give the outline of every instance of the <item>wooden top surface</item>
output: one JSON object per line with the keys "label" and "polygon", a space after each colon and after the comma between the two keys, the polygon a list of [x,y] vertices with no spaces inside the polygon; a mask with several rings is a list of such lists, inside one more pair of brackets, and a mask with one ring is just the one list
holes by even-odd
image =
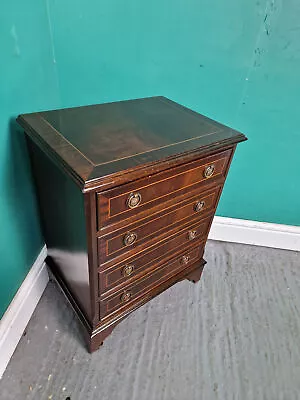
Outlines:
{"label": "wooden top surface", "polygon": [[223,146],[245,140],[245,136],[163,97],[148,98],[96,105],[42,112],[22,115],[18,116],[18,122],[39,146],[69,172],[80,186],[84,187],[89,182],[113,176],[128,170],[139,168],[146,164],[159,162],[181,156],[185,153],[207,151]]}

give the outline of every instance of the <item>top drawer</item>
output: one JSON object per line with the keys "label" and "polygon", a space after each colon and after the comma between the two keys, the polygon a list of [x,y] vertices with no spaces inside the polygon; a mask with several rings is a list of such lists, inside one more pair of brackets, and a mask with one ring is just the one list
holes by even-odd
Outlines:
{"label": "top drawer", "polygon": [[154,207],[158,208],[163,206],[163,202],[176,203],[177,197],[196,188],[200,185],[207,183],[215,178],[224,178],[229,162],[232,149],[225,151],[174,168],[109,190],[97,194],[98,212],[98,229],[133,216],[137,216],[142,212]]}

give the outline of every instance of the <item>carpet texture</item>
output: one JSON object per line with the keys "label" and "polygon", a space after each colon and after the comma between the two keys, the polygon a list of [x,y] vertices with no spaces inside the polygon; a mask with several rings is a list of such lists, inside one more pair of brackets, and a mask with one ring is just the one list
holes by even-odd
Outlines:
{"label": "carpet texture", "polygon": [[36,399],[41,400],[87,400],[91,399],[108,400],[253,400],[300,400],[300,253],[259,247],[208,241],[205,256],[207,262],[200,282],[196,284],[184,281],[174,286],[138,310],[116,327],[99,351],[90,355],[86,350],[78,321],[69,305],[54,283],[50,282],[0,382],[0,400]]}

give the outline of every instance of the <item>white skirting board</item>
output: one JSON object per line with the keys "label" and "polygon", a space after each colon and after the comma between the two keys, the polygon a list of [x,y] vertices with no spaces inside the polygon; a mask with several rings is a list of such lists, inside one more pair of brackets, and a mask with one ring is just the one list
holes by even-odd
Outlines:
{"label": "white skirting board", "polygon": [[[17,345],[38,302],[41,297],[49,279],[45,263],[47,252],[46,246],[44,246],[31,269],[0,322],[0,380]],[[215,216],[210,232],[209,239],[223,241],[241,243],[253,245],[277,248],[300,251],[300,227],[260,222],[222,217]]]}
{"label": "white skirting board", "polygon": [[213,222],[210,233],[208,238],[214,240],[232,242],[260,246],[284,249],[289,250],[300,251],[300,227],[280,224],[261,222],[231,218],[215,216]]}
{"label": "white skirting board", "polygon": [[1,379],[9,361],[16,348],[19,341],[45,289],[49,279],[45,261],[47,253],[46,245],[44,246],[22,284],[2,318],[0,322],[0,379]]}

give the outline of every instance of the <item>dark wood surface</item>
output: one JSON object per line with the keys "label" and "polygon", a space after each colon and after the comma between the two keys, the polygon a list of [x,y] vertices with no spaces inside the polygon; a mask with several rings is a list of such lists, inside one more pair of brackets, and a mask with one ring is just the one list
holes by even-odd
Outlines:
{"label": "dark wood surface", "polygon": [[185,108],[163,97],[156,97],[115,103],[21,115],[18,120],[28,134],[33,173],[35,177],[43,231],[48,250],[47,262],[61,287],[83,324],[90,352],[96,350],[116,325],[131,312],[175,283],[185,278],[195,282],[200,279],[205,262],[202,258],[207,237],[237,143],[246,139],[244,135]]}
{"label": "dark wood surface", "polygon": [[47,247],[48,259],[52,258],[52,264],[56,265],[64,280],[75,297],[78,304],[86,318],[91,322],[91,312],[90,287],[88,265],[88,255],[86,229],[85,230],[86,222],[84,210],[84,199],[82,194],[76,185],[47,158],[44,154],[32,141],[28,141],[33,174],[38,194],[40,212],[43,234],[45,238]]}
{"label": "dark wood surface", "polygon": [[[213,213],[202,217],[197,221],[191,221],[194,223],[188,223],[183,227],[179,226],[169,235],[165,235],[158,240],[154,240],[150,243],[145,244],[136,249],[135,248],[120,256],[116,259],[114,258],[105,262],[105,257],[101,252],[101,248],[98,251],[98,260],[99,270],[107,270],[114,266],[122,264],[123,266],[125,262],[132,261],[133,257],[144,255],[144,253],[151,251],[151,255],[148,259],[152,261],[155,254],[160,251],[163,256],[166,256],[169,252],[173,253],[182,248],[186,248],[192,245],[197,244],[207,236],[211,222],[213,218]],[[189,231],[193,230],[197,231],[194,240],[189,240]],[[98,237],[98,245],[101,246],[101,237]]]}
{"label": "dark wood surface", "polygon": [[[141,222],[138,221],[133,224],[124,227],[119,230],[98,238],[99,251],[101,263],[105,262],[112,259],[116,260],[129,255],[134,251],[135,253],[142,249],[159,243],[165,238],[169,239],[174,235],[187,229],[186,235],[188,240],[188,233],[194,229],[196,233],[195,240],[202,232],[200,223],[208,213],[214,210],[221,187],[217,187],[215,191],[202,197],[207,201],[207,208],[203,213],[194,211],[195,198],[189,203],[181,207],[175,208],[171,211],[162,211],[157,215],[146,218]],[[124,244],[125,239],[128,234],[134,234],[137,238],[133,244],[129,245]]]}
{"label": "dark wood surface", "polygon": [[[164,245],[157,245],[140,254],[136,254],[131,258],[112,265],[112,268],[106,268],[98,273],[101,275],[99,277],[99,296],[105,297],[116,290],[125,289],[136,282],[140,277],[161,267],[164,263],[169,262],[173,257],[182,256],[191,249],[196,248],[200,248],[201,245],[204,245],[205,239],[205,235],[201,235],[203,239],[199,238],[192,243],[190,243],[186,246],[173,247],[172,245],[177,236],[173,236],[173,240],[167,240]],[[131,275],[126,274],[125,272],[130,266]]]}
{"label": "dark wood surface", "polygon": [[[98,193],[98,224],[99,230],[107,225],[119,224],[126,221],[127,218],[143,218],[140,214],[145,210],[149,213],[149,209],[153,210],[170,203],[176,204],[191,196],[193,191],[197,192],[206,186],[210,186],[211,181],[219,179],[220,183],[224,181],[232,150],[228,150],[223,152],[173,168],[171,175],[169,170],[149,176],[103,192]],[[132,193],[141,195],[141,200],[139,206],[134,208],[129,208],[127,204],[129,198]],[[205,178],[204,173],[206,167],[214,164],[215,172],[211,178]]]}
{"label": "dark wood surface", "polygon": [[[138,298],[142,297],[156,286],[158,286],[165,281],[179,272],[189,268],[192,265],[200,259],[203,253],[203,247],[197,246],[187,251],[186,251],[181,255],[169,260],[158,268],[148,274],[144,274],[141,278],[124,288],[109,295],[103,300],[100,301],[100,318],[104,320],[109,315],[116,311],[121,312],[124,307],[126,307],[133,302],[136,302]],[[184,262],[186,258],[187,262]]]}
{"label": "dark wood surface", "polygon": [[39,143],[54,161],[62,165],[82,188],[88,188],[100,183],[106,184],[114,173],[123,184],[120,174],[124,176],[124,171],[138,170],[141,166],[145,171],[145,164],[159,163],[161,170],[161,161],[176,159],[183,154],[194,156],[245,140],[245,136],[236,131],[207,118],[180,105],[164,97],[154,97],[142,99],[67,109],[20,115],[18,121],[32,138]]}

